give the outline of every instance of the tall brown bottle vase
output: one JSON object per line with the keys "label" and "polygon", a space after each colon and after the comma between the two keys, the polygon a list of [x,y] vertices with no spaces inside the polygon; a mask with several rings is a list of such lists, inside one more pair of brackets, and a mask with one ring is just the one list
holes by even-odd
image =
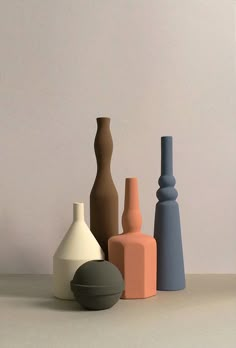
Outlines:
{"label": "tall brown bottle vase", "polygon": [[106,260],[108,258],[108,240],[110,237],[118,234],[118,194],[116,188],[112,179],[110,166],[113,149],[113,143],[110,128],[110,118],[105,117],[97,118],[97,131],[95,139],[94,146],[97,163],[97,173],[93,187],[90,194],[90,229],[99,243],[104,252]]}

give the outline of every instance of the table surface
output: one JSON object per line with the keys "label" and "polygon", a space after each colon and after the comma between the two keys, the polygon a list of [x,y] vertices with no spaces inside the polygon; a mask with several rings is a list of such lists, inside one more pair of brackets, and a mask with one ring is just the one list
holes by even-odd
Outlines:
{"label": "table surface", "polygon": [[159,348],[236,348],[236,275],[187,275],[187,286],[185,290],[174,292],[158,292],[156,296],[145,300],[120,300],[113,308],[102,311],[85,311],[74,301],[63,301],[53,298],[51,288],[52,281],[50,275],[0,275],[0,348],[26,347],[87,348],[127,348]]}

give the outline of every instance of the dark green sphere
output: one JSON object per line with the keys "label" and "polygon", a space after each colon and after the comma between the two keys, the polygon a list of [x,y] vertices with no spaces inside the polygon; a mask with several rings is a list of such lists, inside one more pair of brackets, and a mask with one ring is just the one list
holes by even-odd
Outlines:
{"label": "dark green sphere", "polygon": [[107,261],[103,260],[93,260],[85,263],[77,269],[73,278],[71,282],[71,289],[76,299],[80,305],[87,309],[92,310],[100,310],[107,309],[113,306],[120,298],[124,288],[124,282],[121,274],[117,267],[111,263]]}

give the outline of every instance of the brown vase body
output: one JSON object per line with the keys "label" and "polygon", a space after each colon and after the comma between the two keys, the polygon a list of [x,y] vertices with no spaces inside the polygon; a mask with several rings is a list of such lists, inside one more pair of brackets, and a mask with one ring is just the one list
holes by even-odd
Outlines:
{"label": "brown vase body", "polygon": [[97,132],[95,138],[94,146],[97,163],[97,173],[93,187],[90,194],[90,229],[94,235],[104,252],[106,260],[108,257],[108,240],[110,237],[118,234],[118,194],[111,175],[111,160],[113,149],[113,143],[110,128],[110,118],[102,117],[97,119]]}
{"label": "brown vase body", "polygon": [[125,205],[122,217],[123,233],[119,235],[110,238],[108,243],[109,247],[109,261],[113,263],[120,271],[123,276],[125,284],[125,288],[121,298],[127,299],[144,298],[156,295],[156,265],[157,251],[156,242],[154,238],[141,232],[142,217],[139,208],[138,189],[137,178],[126,178],[125,197]]}

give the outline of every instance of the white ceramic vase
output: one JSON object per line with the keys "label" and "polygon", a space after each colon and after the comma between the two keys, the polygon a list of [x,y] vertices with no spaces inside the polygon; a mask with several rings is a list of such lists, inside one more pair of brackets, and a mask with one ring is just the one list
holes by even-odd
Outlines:
{"label": "white ceramic vase", "polygon": [[84,203],[73,203],[73,222],[65,236],[56,251],[53,257],[53,291],[55,296],[62,299],[75,299],[70,288],[70,282],[73,278],[75,272],[82,264],[90,260],[100,259],[104,259],[104,254],[100,246],[85,222],[84,217]]}

